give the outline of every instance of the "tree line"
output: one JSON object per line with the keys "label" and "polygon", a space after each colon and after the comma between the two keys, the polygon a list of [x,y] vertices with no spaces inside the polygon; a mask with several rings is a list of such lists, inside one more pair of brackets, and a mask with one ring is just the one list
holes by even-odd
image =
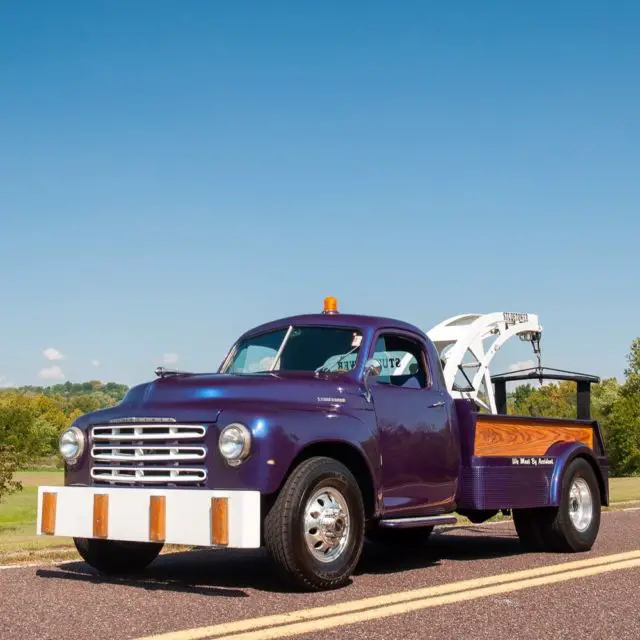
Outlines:
{"label": "tree line", "polygon": [[[83,383],[67,383],[44,387],[28,386],[0,390],[0,497],[21,488],[14,478],[15,471],[45,459],[53,460],[60,467],[61,461],[58,451],[58,438],[61,432],[82,414],[117,404],[127,394],[128,386],[113,382],[90,381]],[[612,475],[617,476],[640,474],[640,337],[632,342],[622,383],[612,377],[592,386],[591,408],[592,418],[599,421],[610,461]],[[574,418],[576,414],[576,391],[574,382],[559,382],[538,387],[528,384],[520,385],[508,395],[508,412],[513,415]]]}

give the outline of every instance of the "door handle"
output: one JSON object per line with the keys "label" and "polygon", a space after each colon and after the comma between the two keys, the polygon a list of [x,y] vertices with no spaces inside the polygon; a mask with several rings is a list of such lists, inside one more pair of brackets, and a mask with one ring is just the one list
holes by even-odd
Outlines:
{"label": "door handle", "polygon": [[428,405],[428,408],[434,408],[441,407],[445,405],[445,402],[443,401],[439,401],[432,404]]}

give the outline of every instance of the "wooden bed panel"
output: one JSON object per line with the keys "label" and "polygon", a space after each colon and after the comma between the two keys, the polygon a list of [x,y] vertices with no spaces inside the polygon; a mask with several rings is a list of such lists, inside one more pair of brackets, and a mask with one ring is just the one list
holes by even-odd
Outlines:
{"label": "wooden bed panel", "polygon": [[489,416],[477,415],[474,448],[474,455],[487,457],[494,456],[544,456],[551,445],[561,442],[581,442],[590,448],[594,449],[594,432],[591,427],[575,426],[568,426],[560,422],[538,422],[534,419],[522,420],[515,418],[508,420],[494,420]]}

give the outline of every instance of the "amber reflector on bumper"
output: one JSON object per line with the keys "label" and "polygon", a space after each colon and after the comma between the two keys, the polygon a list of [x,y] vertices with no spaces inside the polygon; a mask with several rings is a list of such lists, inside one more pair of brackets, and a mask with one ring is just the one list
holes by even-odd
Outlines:
{"label": "amber reflector on bumper", "polygon": [[150,496],[150,503],[149,537],[151,541],[164,542],[166,534],[166,500],[165,496]]}
{"label": "amber reflector on bumper", "polygon": [[55,493],[47,492],[42,493],[42,505],[41,528],[41,533],[49,535],[54,535],[55,531],[56,513],[56,501],[57,497]]}
{"label": "amber reflector on bumper", "polygon": [[211,501],[211,540],[212,544],[221,545],[228,545],[228,499],[223,497],[214,497]]}
{"label": "amber reflector on bumper", "polygon": [[93,517],[93,535],[97,538],[106,538],[108,534],[108,495],[104,494],[94,494]]}

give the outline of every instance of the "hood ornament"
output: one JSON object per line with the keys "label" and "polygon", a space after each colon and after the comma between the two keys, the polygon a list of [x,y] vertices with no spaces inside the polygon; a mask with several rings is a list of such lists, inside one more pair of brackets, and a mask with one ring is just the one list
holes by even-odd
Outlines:
{"label": "hood ornament", "polygon": [[154,372],[157,377],[163,378],[171,376],[182,375],[195,375],[190,372],[173,369],[169,369],[158,365]]}

